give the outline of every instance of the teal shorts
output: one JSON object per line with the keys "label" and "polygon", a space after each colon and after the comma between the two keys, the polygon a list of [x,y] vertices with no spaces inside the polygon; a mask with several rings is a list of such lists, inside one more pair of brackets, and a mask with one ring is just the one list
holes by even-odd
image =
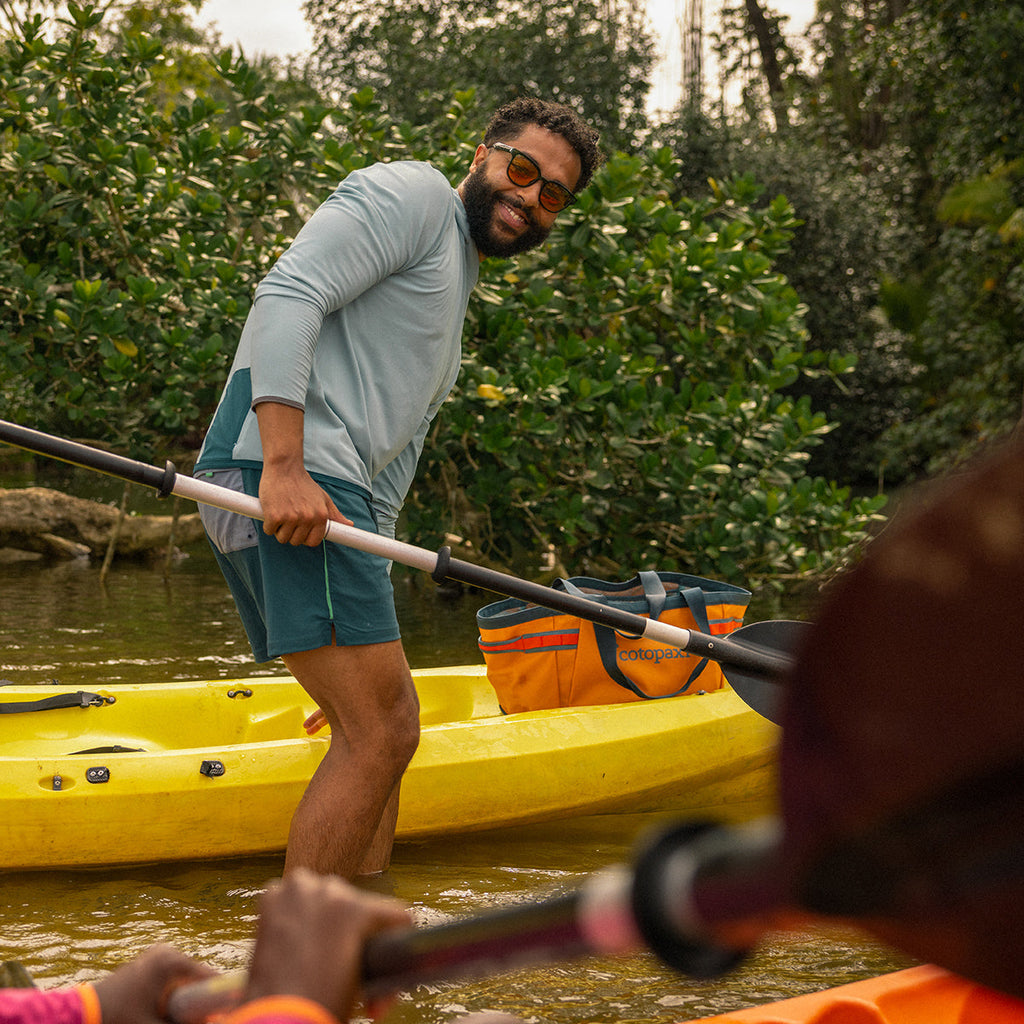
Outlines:
{"label": "teal shorts", "polygon": [[[400,639],[388,559],[326,540],[316,547],[284,545],[263,531],[262,524],[236,514],[203,506],[199,510],[217,560],[228,584],[257,662],[265,662],[282,655],[337,644],[341,646],[383,643]],[[339,510],[361,529],[377,533],[376,517],[368,494],[357,486],[318,477],[317,482],[329,495]],[[197,473],[200,478],[258,496],[260,470],[244,469]]]}

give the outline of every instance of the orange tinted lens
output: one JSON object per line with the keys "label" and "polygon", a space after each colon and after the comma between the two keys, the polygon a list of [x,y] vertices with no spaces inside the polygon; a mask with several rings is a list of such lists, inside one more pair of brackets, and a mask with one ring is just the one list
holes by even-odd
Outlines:
{"label": "orange tinted lens", "polygon": [[564,208],[571,203],[574,197],[567,189],[555,182],[547,182],[541,190],[540,199],[542,205],[550,212],[557,212]]}
{"label": "orange tinted lens", "polygon": [[511,160],[508,167],[508,176],[512,182],[518,186],[527,186],[537,181],[540,175],[537,165],[528,157],[517,153]]}

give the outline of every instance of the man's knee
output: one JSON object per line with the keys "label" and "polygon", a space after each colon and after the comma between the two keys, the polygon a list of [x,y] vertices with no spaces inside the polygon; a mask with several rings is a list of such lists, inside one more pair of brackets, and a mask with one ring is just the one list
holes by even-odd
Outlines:
{"label": "man's knee", "polygon": [[411,675],[406,668],[404,674],[396,672],[393,677],[378,677],[373,683],[381,700],[367,724],[365,734],[357,739],[370,756],[386,762],[396,777],[403,772],[417,749],[420,737],[419,701]]}
{"label": "man's knee", "polygon": [[395,765],[399,771],[404,771],[419,745],[420,733],[419,706],[413,689],[412,697],[400,703],[388,716],[385,726],[387,740]]}

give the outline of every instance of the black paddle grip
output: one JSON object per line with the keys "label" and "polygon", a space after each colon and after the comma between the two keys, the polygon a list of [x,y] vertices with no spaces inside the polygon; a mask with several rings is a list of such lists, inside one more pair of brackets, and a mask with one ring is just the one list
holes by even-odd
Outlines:
{"label": "black paddle grip", "polygon": [[431,574],[431,578],[439,585],[445,582],[449,579],[449,569],[451,561],[451,548],[447,546],[443,546],[437,550],[437,559],[434,571]]}
{"label": "black paddle grip", "polygon": [[681,855],[701,866],[702,856],[701,846],[708,838],[717,839],[720,827],[706,822],[689,822],[660,834],[639,854],[635,866],[632,893],[632,911],[638,929],[648,948],[666,964],[692,978],[707,980],[718,977],[736,967],[746,956],[748,951],[727,948],[701,937],[679,923],[678,904],[691,898],[690,886],[696,881],[696,874],[686,879],[686,886],[680,890],[673,866]]}

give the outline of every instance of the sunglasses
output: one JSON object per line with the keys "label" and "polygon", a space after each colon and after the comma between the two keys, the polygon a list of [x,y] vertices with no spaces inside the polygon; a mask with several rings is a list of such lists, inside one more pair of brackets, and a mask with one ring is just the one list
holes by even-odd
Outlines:
{"label": "sunglasses", "polygon": [[493,143],[490,148],[504,151],[510,154],[507,170],[508,179],[517,187],[526,187],[534,184],[539,180],[542,184],[539,199],[541,206],[546,210],[553,213],[560,212],[576,200],[575,194],[558,182],[543,178],[538,165],[531,157],[512,147],[501,143]]}

